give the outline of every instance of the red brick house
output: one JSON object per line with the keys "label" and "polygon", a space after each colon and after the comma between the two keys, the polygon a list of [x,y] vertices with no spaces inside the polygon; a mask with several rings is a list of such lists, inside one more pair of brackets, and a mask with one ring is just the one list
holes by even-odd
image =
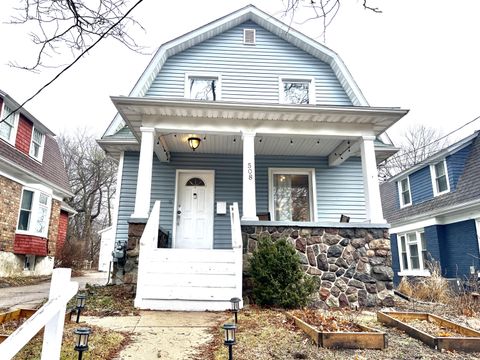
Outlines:
{"label": "red brick house", "polygon": [[54,133],[23,108],[9,116],[20,105],[0,89],[0,119],[5,121],[0,122],[0,276],[23,275],[46,275],[52,272],[55,257],[60,251],[65,241],[69,214],[75,213],[63,200],[72,196],[59,146]]}

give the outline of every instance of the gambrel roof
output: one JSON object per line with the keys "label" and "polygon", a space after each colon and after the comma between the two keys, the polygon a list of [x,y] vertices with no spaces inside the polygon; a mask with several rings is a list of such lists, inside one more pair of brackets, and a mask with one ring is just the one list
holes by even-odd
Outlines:
{"label": "gambrel roof", "polygon": [[[161,45],[145,70],[130,93],[129,97],[143,97],[168,58],[226,31],[247,21],[252,21],[281,38],[324,62],[328,63],[354,106],[369,106],[367,101],[340,57],[335,52],[271,16],[252,5],[245,7]],[[124,124],[121,117],[118,113],[102,137],[110,136],[116,133]]]}

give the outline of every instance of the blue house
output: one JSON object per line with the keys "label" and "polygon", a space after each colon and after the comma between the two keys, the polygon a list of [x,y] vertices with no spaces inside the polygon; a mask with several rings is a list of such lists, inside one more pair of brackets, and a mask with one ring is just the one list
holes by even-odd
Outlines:
{"label": "blue house", "polygon": [[[244,253],[254,251],[258,234],[269,234],[275,238],[286,237],[295,245],[307,273],[321,278],[323,291],[317,300],[332,306],[391,302],[392,276],[388,226],[383,218],[375,165],[396,151],[383,132],[408,112],[402,108],[370,107],[344,64],[336,53],[253,6],[247,6],[162,45],[128,96],[111,97],[118,113],[98,142],[107,153],[119,161],[117,206],[112,229],[117,243],[116,260],[117,277],[123,274],[123,281],[137,283],[136,306],[142,308],[180,310],[222,310],[229,307],[230,297],[242,297],[242,274]],[[367,251],[375,258],[372,264],[366,256]]]}
{"label": "blue house", "polygon": [[480,145],[479,132],[475,133],[442,150],[415,166],[396,175],[380,186],[383,208],[385,217],[392,227],[390,230],[392,243],[393,265],[397,283],[402,276],[430,276],[428,261],[434,260],[439,262],[443,276],[450,278],[467,278],[477,273],[480,266],[480,234],[479,230],[480,212]]}

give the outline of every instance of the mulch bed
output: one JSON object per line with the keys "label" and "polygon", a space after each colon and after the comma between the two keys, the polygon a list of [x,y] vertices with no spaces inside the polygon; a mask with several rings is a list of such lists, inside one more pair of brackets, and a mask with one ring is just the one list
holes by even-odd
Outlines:
{"label": "mulch bed", "polygon": [[302,310],[296,310],[291,312],[292,315],[317,328],[318,331],[325,332],[360,332],[365,331],[354,323],[345,317],[345,314],[343,314],[343,318],[335,315],[332,311],[327,312],[319,310],[304,309]]}
{"label": "mulch bed", "polygon": [[13,287],[32,285],[33,285],[51,280],[51,276],[27,276],[23,277],[19,276],[14,276],[16,277],[0,277],[0,288]]}

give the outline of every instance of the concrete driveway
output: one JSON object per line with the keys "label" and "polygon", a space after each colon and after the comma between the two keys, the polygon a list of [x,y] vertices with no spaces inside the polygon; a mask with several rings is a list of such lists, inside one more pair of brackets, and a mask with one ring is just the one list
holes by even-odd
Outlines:
{"label": "concrete driveway", "polygon": [[95,325],[114,330],[126,331],[133,335],[133,342],[124,349],[115,360],[132,360],[136,359],[149,360],[174,360],[191,359],[195,353],[198,346],[211,340],[210,328],[231,319],[231,314],[223,312],[185,312],[163,311],[141,311],[139,316],[109,317],[82,317],[87,324]]}
{"label": "concrete driveway", "polygon": [[[39,284],[33,285],[15,287],[1,288],[0,291],[0,308],[34,308],[44,301],[48,297],[50,286],[50,280]],[[83,276],[72,278],[72,281],[78,282],[80,289],[84,289],[86,283],[93,285],[105,285],[107,278],[107,273],[103,272],[88,272]]]}

